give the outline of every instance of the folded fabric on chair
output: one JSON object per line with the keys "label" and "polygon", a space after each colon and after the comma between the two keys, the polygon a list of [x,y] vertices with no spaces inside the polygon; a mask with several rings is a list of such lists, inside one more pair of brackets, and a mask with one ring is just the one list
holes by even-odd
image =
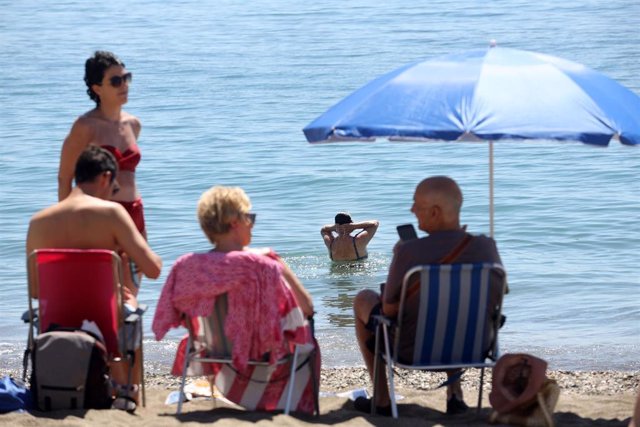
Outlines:
{"label": "folded fabric on chair", "polygon": [[[157,340],[161,340],[169,329],[181,325],[183,314],[193,318],[208,316],[212,311],[217,296],[227,293],[232,313],[226,321],[224,327],[226,335],[234,338],[233,354],[234,364],[241,368],[246,367],[248,359],[258,359],[268,353],[272,361],[276,361],[289,350],[282,347],[284,338],[281,322],[289,317],[297,317],[301,322],[305,319],[297,305],[286,313],[284,320],[280,314],[284,308],[279,306],[286,300],[286,291],[291,291],[282,277],[280,263],[268,257],[246,251],[236,251],[228,253],[212,252],[187,254],[176,260],[164,285],[153,320],[152,329]],[[298,342],[304,342],[303,335]]]}

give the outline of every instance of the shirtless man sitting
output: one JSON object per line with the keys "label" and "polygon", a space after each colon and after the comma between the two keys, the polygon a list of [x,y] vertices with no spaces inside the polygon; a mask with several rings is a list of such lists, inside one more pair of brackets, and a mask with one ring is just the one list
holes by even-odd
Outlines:
{"label": "shirtless man sitting", "polygon": [[[27,255],[36,249],[49,248],[106,249],[125,252],[137,265],[143,274],[150,278],[157,278],[161,272],[162,262],[159,256],[153,252],[124,208],[120,204],[107,200],[118,190],[117,175],[117,164],[112,154],[105,150],[91,144],[79,157],[75,170],[76,185],[65,199],[35,214],[31,219],[29,226],[26,245]],[[136,296],[138,289],[134,286],[128,269],[123,269],[126,275],[123,290],[123,301],[134,310],[137,306]],[[112,366],[112,375],[117,384],[127,384],[127,366]],[[136,363],[133,368],[133,378],[141,379],[140,349],[136,349]],[[31,297],[37,297],[39,291],[29,283]],[[137,400],[137,393],[133,393],[132,397]]]}

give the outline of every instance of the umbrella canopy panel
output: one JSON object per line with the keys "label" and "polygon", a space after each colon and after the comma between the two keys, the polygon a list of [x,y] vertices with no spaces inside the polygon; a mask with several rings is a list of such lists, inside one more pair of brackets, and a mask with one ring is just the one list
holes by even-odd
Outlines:
{"label": "umbrella canopy panel", "polygon": [[617,136],[622,143],[631,145],[640,144],[640,97],[613,80],[580,64],[549,55],[509,48],[493,47],[488,49],[474,50],[407,65],[375,79],[334,106],[306,127],[304,133],[309,142],[362,139],[367,140],[383,137],[394,139],[435,139],[451,141],[473,138],[485,140],[517,139],[543,139],[580,141],[591,144],[607,145],[613,136]]}

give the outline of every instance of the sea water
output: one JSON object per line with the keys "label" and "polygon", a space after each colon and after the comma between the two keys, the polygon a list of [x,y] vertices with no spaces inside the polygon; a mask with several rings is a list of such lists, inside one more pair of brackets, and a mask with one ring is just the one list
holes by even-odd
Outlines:
{"label": "sea water", "polygon": [[[640,7],[638,0],[556,2],[552,1],[336,1],[175,1],[47,2],[28,0],[18,2],[0,1],[0,253],[3,261],[0,270],[0,364],[18,367],[28,328],[18,319],[27,306],[24,239],[31,214],[55,202],[60,147],[74,119],[92,107],[82,80],[84,61],[98,48],[117,52],[134,76],[126,109],[140,118],[143,126],[139,142],[143,157],[136,176],[144,199],[149,241],[165,262],[159,281],[143,280],[141,301],[151,307],[145,318],[145,358],[169,364],[182,331],[173,331],[164,342],[155,343],[150,327],[159,293],[172,263],[182,254],[211,248],[198,226],[194,208],[200,194],[214,184],[237,185],[247,190],[258,216],[252,244],[276,248],[315,298],[316,328],[325,367],[362,364],[355,342],[351,300],[361,288],[375,289],[385,279],[398,224],[416,221],[409,210],[415,185],[428,175],[449,174],[460,183],[465,197],[462,220],[473,233],[488,233],[488,151],[486,143],[358,143],[311,146],[300,130],[333,104],[368,81],[405,63],[488,45],[491,38],[503,46],[543,52],[586,64],[640,93]],[[553,369],[640,369],[640,148],[613,143],[606,149],[575,143],[536,142],[495,144],[495,235],[512,288],[503,305],[508,320],[500,334],[502,351],[527,351],[548,359]],[[340,210],[348,210],[356,220],[379,219],[380,227],[369,247],[369,259],[355,264],[331,264],[318,231]]]}

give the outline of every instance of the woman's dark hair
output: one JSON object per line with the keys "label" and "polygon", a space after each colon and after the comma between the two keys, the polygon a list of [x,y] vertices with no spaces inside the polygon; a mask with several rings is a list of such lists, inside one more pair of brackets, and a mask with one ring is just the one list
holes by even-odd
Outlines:
{"label": "woman's dark hair", "polygon": [[344,212],[341,212],[336,215],[334,220],[336,224],[341,225],[348,224],[353,222],[351,217],[348,213]]}
{"label": "woman's dark hair", "polygon": [[100,104],[100,97],[92,90],[92,85],[102,83],[106,69],[113,65],[117,65],[125,67],[125,64],[113,53],[106,51],[96,51],[93,56],[86,60],[85,65],[85,73],[84,80],[87,87],[87,93],[92,100],[95,101],[98,107]]}
{"label": "woman's dark hair", "polygon": [[117,165],[115,157],[108,151],[95,145],[89,145],[81,154],[76,162],[75,173],[75,180],[76,184],[94,181],[99,175],[107,171],[111,172],[111,182],[116,179],[117,169]]}

